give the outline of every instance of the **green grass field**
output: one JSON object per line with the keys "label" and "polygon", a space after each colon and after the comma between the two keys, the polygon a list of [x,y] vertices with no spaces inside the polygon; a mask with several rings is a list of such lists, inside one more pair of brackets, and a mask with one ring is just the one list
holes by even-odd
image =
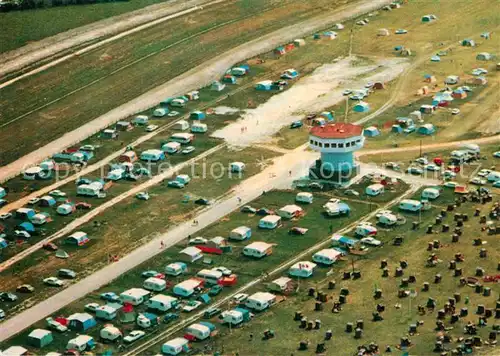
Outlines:
{"label": "green grass field", "polygon": [[[409,325],[421,320],[424,324],[418,328],[417,334],[409,336],[413,344],[408,351],[412,355],[432,355],[436,338],[440,333],[435,330],[436,313],[455,292],[460,293],[462,299],[457,304],[457,311],[464,307],[468,307],[469,315],[452,326],[449,315],[444,319],[447,330],[453,341],[445,346],[450,350],[459,345],[456,338],[464,336],[462,329],[468,321],[477,322],[476,308],[480,303],[493,310],[500,291],[497,285],[490,283],[482,283],[492,289],[492,295],[487,297],[474,293],[474,288],[467,286],[461,287],[458,280],[448,268],[448,261],[452,260],[457,252],[464,253],[465,261],[458,264],[466,276],[474,276],[476,266],[481,266],[489,274],[496,274],[499,245],[498,239],[481,231],[477,216],[465,223],[463,235],[458,243],[452,243],[449,234],[438,233],[427,236],[424,227],[433,222],[438,211],[453,199],[453,195],[437,199],[433,209],[422,214],[422,227],[416,231],[410,230],[411,221],[419,218],[409,214],[404,214],[408,221],[405,225],[392,229],[380,229],[377,238],[386,243],[382,248],[372,250],[364,257],[354,259],[354,268],[363,274],[360,280],[342,280],[342,272],[351,270],[351,260],[347,259],[334,266],[332,275],[327,268],[318,268],[313,278],[301,282],[299,291],[289,295],[284,302],[263,313],[258,313],[253,320],[230,333],[227,327],[220,326],[219,337],[209,342],[217,351],[223,348],[225,353],[264,355],[295,354],[301,340],[310,341],[310,348],[303,354],[313,354],[317,343],[323,342],[326,330],[333,330],[333,340],[325,342],[326,354],[339,355],[353,355],[357,346],[375,341],[380,347],[383,355],[400,354],[396,347],[402,337],[408,336]],[[404,289],[416,290],[416,297],[399,299],[397,295],[401,278],[394,278],[394,270],[403,259],[409,263],[403,277],[416,276],[416,283]],[[299,328],[299,322],[293,321],[295,311],[301,311],[308,320],[321,320],[321,329],[309,331]],[[426,258],[431,252],[426,251],[427,243],[439,239],[443,246],[435,251],[440,261],[436,267],[425,267]],[[323,311],[314,311],[315,299],[307,296],[310,286],[329,295]],[[347,321],[355,324],[360,319],[364,321],[364,332],[361,339],[354,339],[354,333],[344,332]],[[349,294],[341,312],[337,314],[331,312],[333,301],[338,300],[340,288],[348,288]],[[488,258],[479,258],[479,247],[471,245],[472,236],[481,238],[487,242]],[[417,306],[426,304],[428,297],[436,298],[437,306],[435,313],[427,310],[423,316],[418,313]],[[378,322],[372,322],[372,313],[379,302],[387,308],[381,314],[385,320]],[[484,342],[496,321],[490,318],[486,327],[478,328],[478,334]],[[381,259],[387,259],[390,276],[386,278],[381,277],[380,263]],[[467,203],[458,208],[458,212],[472,215],[476,204]],[[490,346],[475,349],[475,354],[486,355],[496,354]],[[268,329],[275,330],[276,338],[269,340],[262,339],[263,332]],[[392,239],[399,235],[404,236],[404,243],[399,247],[392,246]],[[372,296],[377,287],[384,293],[381,299],[375,300]],[[430,282],[430,292],[425,292],[420,289],[425,281]],[[434,276],[439,273],[443,276],[440,284],[433,284]],[[330,280],[336,280],[336,288],[330,291],[327,287]],[[443,222],[454,226],[451,212]],[[485,215],[491,204],[479,207]],[[384,353],[387,344],[392,346],[393,353]],[[156,352],[161,345],[155,345],[149,352]],[[255,290],[263,290],[262,286]],[[464,302],[467,297],[469,303]]]}
{"label": "green grass field", "polygon": [[[245,225],[252,227],[253,231],[251,241],[266,241],[276,244],[272,255],[260,261],[249,259],[241,255],[241,250],[246,243],[233,242],[233,252],[217,256],[211,256],[214,266],[223,265],[231,269],[238,274],[239,286],[257,277],[264,272],[269,271],[283,262],[291,258],[297,253],[327,238],[331,229],[336,230],[357,219],[368,212],[368,204],[348,201],[353,211],[348,218],[326,219],[321,213],[321,207],[330,197],[322,194],[317,194],[314,203],[303,207],[307,213],[297,221],[285,221],[282,227],[275,230],[258,230],[256,226],[260,217],[243,213],[236,211],[205,229],[196,235],[209,237],[216,236],[227,236],[228,232],[235,227]],[[117,292],[142,284],[141,272],[150,269],[161,271],[166,264],[176,261],[178,252],[186,246],[186,242],[182,242],[110,283],[110,284],[61,310],[57,315],[65,315],[82,310],[85,304],[91,302],[99,302],[99,294],[106,291],[113,291]],[[262,196],[251,204],[255,206],[265,206],[271,209],[276,209],[293,202],[296,191],[274,191]],[[75,333],[66,333],[62,335],[57,335],[53,344],[43,350],[43,352],[63,349],[68,339],[72,338]],[[289,227],[299,225],[310,229],[305,236],[295,236],[287,234]],[[200,261],[190,265],[188,275],[192,275],[204,267]],[[8,342],[8,344],[24,344],[25,331]],[[117,347],[113,345],[99,345],[96,351],[100,352],[106,349]],[[134,325],[125,325],[115,322],[121,328],[125,331],[131,331]],[[89,333],[97,338],[100,327],[96,327]],[[146,224],[136,227],[144,233]],[[231,292],[229,287],[225,293]],[[293,238],[293,245],[289,242]],[[126,216],[122,214],[113,216]],[[178,280],[172,279],[174,283]]]}

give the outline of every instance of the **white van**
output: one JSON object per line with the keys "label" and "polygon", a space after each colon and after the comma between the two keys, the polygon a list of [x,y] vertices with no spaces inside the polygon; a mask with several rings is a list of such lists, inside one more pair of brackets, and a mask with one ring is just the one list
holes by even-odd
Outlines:
{"label": "white van", "polygon": [[169,154],[173,154],[177,152],[181,149],[181,143],[177,142],[169,142],[161,146],[162,151]]}

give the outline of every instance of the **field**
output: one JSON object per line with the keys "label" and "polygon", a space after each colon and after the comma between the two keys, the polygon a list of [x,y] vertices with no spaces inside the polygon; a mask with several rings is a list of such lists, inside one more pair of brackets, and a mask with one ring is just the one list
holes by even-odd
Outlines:
{"label": "field", "polygon": [[[229,49],[272,31],[322,13],[325,9],[317,4],[307,4],[296,0],[292,0],[278,4],[267,0],[252,1],[252,7],[244,6],[245,2],[228,3],[216,9],[210,9],[200,14],[179,18],[116,41],[88,54],[70,60],[27,79],[19,81],[1,90],[2,115],[0,119],[0,138],[2,153],[2,164],[6,164],[97,117],[211,58]],[[21,142],[13,141],[10,132],[19,132],[27,137]],[[68,76],[72,79],[60,84]],[[345,3],[337,0],[336,6]],[[35,93],[44,92],[43,97]],[[33,127],[43,128],[34,131]],[[327,8],[334,6],[330,3]]]}
{"label": "field", "polygon": [[[477,322],[476,308],[480,304],[493,309],[500,291],[497,284],[484,283],[484,287],[492,288],[492,295],[487,297],[474,293],[474,288],[459,285],[458,277],[453,277],[453,271],[448,270],[448,261],[453,260],[456,253],[463,253],[465,261],[458,263],[458,268],[462,268],[464,276],[474,276],[476,267],[483,267],[487,274],[495,274],[499,248],[498,238],[480,231],[479,218],[471,216],[477,205],[469,202],[458,208],[457,213],[467,213],[472,219],[463,226],[463,234],[458,243],[451,243],[450,235],[445,233],[425,234],[426,226],[433,223],[437,212],[455,197],[449,196],[438,198],[433,209],[422,214],[421,228],[415,231],[410,229],[411,221],[417,218],[413,215],[403,214],[408,220],[407,224],[391,229],[380,229],[377,238],[386,243],[382,248],[374,249],[364,258],[354,258],[354,269],[362,272],[360,280],[343,280],[343,271],[350,271],[352,262],[349,258],[335,266],[332,273],[326,268],[318,268],[314,277],[306,281],[301,281],[299,290],[287,296],[286,301],[261,314],[257,314],[252,321],[231,332],[221,325],[220,337],[210,342],[218,350],[224,349],[226,353],[273,355],[295,353],[300,341],[307,340],[310,344],[308,354],[314,352],[317,343],[325,342],[326,354],[353,355],[357,346],[375,341],[383,352],[388,344],[395,353],[402,337],[408,337],[408,325],[423,321],[416,334],[409,336],[412,344],[408,351],[413,355],[431,355],[438,335],[449,334],[453,342],[444,345],[448,350],[458,346],[457,338],[464,335],[462,329],[468,321]],[[446,333],[440,333],[435,330],[436,313],[456,291],[461,294],[461,301],[457,303],[457,311],[465,306],[470,313],[453,325],[449,323],[450,315],[445,317]],[[397,294],[401,278],[395,278],[393,274],[402,259],[409,263],[402,278],[415,277],[417,282],[403,289],[416,291],[416,297],[398,298]],[[309,331],[299,328],[299,322],[292,320],[296,311],[301,311],[308,320],[321,320],[321,329]],[[440,260],[436,267],[425,267],[426,258],[433,252],[426,251],[427,244],[438,239],[443,246],[434,250]],[[315,299],[307,296],[310,287],[328,294],[328,302],[323,303],[323,311],[314,311]],[[364,320],[364,331],[361,339],[354,339],[354,333],[345,333],[345,323],[352,322],[355,326],[357,320]],[[337,301],[342,287],[349,290],[347,302],[337,314],[331,312],[333,302]],[[488,258],[479,258],[479,247],[472,245],[472,236],[482,238],[489,253]],[[435,312],[425,308],[425,314],[418,314],[417,305],[426,305],[429,297],[436,299],[437,305]],[[385,306],[385,311],[381,313],[384,321],[372,322],[372,314],[379,303]],[[487,327],[478,328],[478,335],[485,341],[495,322],[489,318]],[[381,277],[380,262],[387,259],[390,276],[386,278]],[[277,335],[273,340],[262,339],[263,331],[273,329]],[[479,354],[495,354],[490,347],[484,346],[474,351]],[[395,236],[404,236],[404,243],[398,247],[391,245]],[[325,330],[333,330],[332,341],[324,341]],[[382,289],[382,298],[377,300],[372,297],[375,289]],[[453,213],[448,214],[443,223],[453,225]],[[421,291],[424,281],[430,282],[430,292]],[[479,206],[483,215],[488,212],[491,204]],[[442,274],[442,281],[438,284],[433,283],[435,274]],[[328,282],[336,279],[336,287],[332,290],[328,289]],[[150,352],[158,350],[158,346]],[[441,231],[439,225],[436,230]]]}
{"label": "field", "polygon": [[[300,251],[304,250],[325,239],[331,231],[335,231],[366,214],[369,210],[368,204],[360,202],[347,201],[353,210],[349,218],[326,219],[320,211],[321,207],[330,197],[329,195],[318,194],[313,204],[304,207],[306,214],[297,221],[285,221],[281,227],[275,230],[260,230],[255,228],[260,217],[239,212],[235,212],[200,232],[197,236],[226,236],[231,229],[243,225],[251,226],[253,230],[252,241],[265,241],[275,244],[274,253],[261,261],[248,259],[240,254],[244,243],[232,243],[233,247],[232,252],[220,256],[214,255],[210,257],[214,266],[223,265],[238,274],[238,285],[241,286],[293,257]],[[182,242],[112,282],[107,286],[60,311],[58,315],[64,315],[82,310],[83,306],[90,302],[99,302],[99,294],[103,292],[112,291],[118,292],[132,287],[141,285],[143,278],[139,275],[146,270],[154,270],[161,271],[166,264],[176,261],[179,251],[186,246],[186,242]],[[264,206],[270,209],[276,209],[293,202],[296,192],[292,191],[270,191],[251,204],[260,207]],[[46,352],[63,348],[67,341],[74,334],[68,333],[56,336],[56,342],[43,351]],[[305,236],[294,236],[288,234],[288,228],[298,225],[310,229]],[[192,275],[198,270],[203,268],[203,263],[197,262],[190,264],[188,275]],[[23,333],[8,342],[13,344],[21,342],[27,334]],[[120,325],[125,331],[130,330],[134,325]],[[113,347],[112,345],[98,346],[98,352],[103,348]],[[154,332],[158,332],[166,326],[162,326]],[[139,227],[144,234],[144,225]],[[293,239],[294,243],[290,245],[289,240]],[[178,279],[171,279],[174,283]],[[224,292],[229,293],[231,288]]]}

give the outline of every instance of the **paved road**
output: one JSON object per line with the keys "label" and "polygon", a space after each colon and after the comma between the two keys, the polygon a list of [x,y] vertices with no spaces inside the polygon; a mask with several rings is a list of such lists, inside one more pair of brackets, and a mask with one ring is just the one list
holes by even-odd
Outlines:
{"label": "paved road", "polygon": [[[244,181],[234,189],[232,194],[215,204],[202,211],[197,217],[199,223],[196,227],[189,222],[181,224],[125,256],[121,260],[106,267],[68,287],[57,294],[20,313],[14,317],[3,322],[0,329],[0,342],[5,340],[25,329],[35,322],[48,316],[70,303],[88,294],[113,280],[138,265],[160,253],[160,242],[164,241],[166,247],[171,246],[211,224],[238,208],[237,196],[242,199],[242,204],[248,203],[261,195],[263,191],[290,186],[292,180],[305,174],[304,170],[312,164],[317,157],[315,153],[305,151],[298,149],[275,159],[275,164],[267,168],[260,173]],[[291,177],[288,173],[291,169],[294,173]]]}
{"label": "paved road", "polygon": [[381,7],[391,2],[390,0],[365,0],[346,6],[333,13],[328,13],[276,31],[237,47],[206,62],[192,69],[180,76],[148,92],[127,103],[116,108],[73,131],[67,133],[61,137],[5,166],[0,169],[0,182],[13,177],[20,173],[24,168],[34,164],[64,149],[85,139],[115,122],[152,107],[166,97],[175,96],[206,85],[224,73],[231,65],[261,53],[268,52],[278,45],[327,27],[331,24],[348,19]]}

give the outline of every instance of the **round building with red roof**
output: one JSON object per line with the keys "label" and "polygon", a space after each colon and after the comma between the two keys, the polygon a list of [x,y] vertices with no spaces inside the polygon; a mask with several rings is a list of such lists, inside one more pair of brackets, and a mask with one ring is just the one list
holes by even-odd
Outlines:
{"label": "round building with red roof", "polygon": [[362,148],[364,144],[363,128],[359,125],[348,123],[336,123],[320,126],[315,126],[310,131],[309,140],[309,144],[312,149],[321,153],[321,159],[317,161],[315,167],[311,168],[311,173],[322,179],[343,178],[348,179],[356,173],[357,169],[354,159],[354,152]]}

